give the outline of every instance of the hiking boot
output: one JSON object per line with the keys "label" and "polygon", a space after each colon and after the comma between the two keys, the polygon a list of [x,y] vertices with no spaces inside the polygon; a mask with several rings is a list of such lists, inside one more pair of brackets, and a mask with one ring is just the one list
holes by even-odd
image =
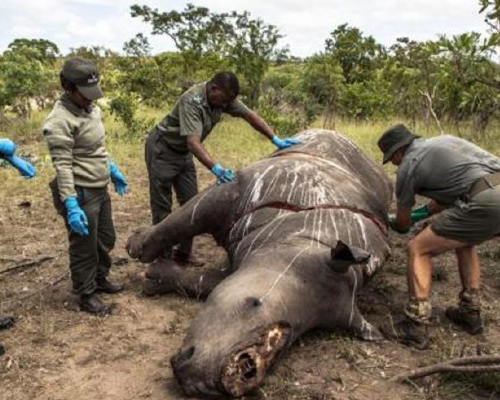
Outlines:
{"label": "hiking boot", "polygon": [[115,294],[122,291],[124,289],[124,285],[120,284],[113,283],[108,280],[105,278],[96,281],[97,285],[95,292],[96,293],[100,293]]}
{"label": "hiking boot", "polygon": [[4,316],[0,316],[0,330],[7,329],[13,326],[15,321],[13,317]]}
{"label": "hiking boot", "polygon": [[79,304],[80,306],[80,310],[94,315],[103,316],[110,315],[113,309],[113,305],[105,305],[93,294],[88,295],[81,295]]}
{"label": "hiking boot", "polygon": [[179,251],[175,248],[172,255],[172,260],[181,266],[187,266],[200,267],[204,265],[204,262],[199,259],[193,255],[188,253],[184,253]]}
{"label": "hiking boot", "polygon": [[389,327],[384,327],[383,331],[389,339],[396,340],[408,346],[421,350],[428,348],[429,344],[429,338],[427,325],[414,321],[408,318],[407,318]]}
{"label": "hiking boot", "polygon": [[448,307],[445,312],[446,317],[452,322],[460,327],[470,334],[473,335],[481,334],[484,329],[483,323],[479,311],[475,311],[469,310],[465,311],[459,307]]}

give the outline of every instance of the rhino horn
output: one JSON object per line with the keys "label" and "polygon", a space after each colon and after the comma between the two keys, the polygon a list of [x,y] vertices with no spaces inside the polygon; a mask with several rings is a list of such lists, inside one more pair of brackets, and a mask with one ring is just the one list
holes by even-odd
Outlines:
{"label": "rhino horn", "polygon": [[334,271],[338,273],[344,273],[348,271],[349,267],[353,264],[358,264],[366,262],[370,258],[371,254],[364,250],[356,247],[350,247],[346,244],[339,240],[336,244],[331,250],[331,258],[328,263],[328,266]]}

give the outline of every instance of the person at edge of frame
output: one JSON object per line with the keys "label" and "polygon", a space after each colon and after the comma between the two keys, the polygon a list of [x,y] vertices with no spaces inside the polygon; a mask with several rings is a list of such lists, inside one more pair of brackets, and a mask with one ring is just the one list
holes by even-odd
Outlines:
{"label": "person at edge of frame", "polygon": [[103,96],[99,83],[99,72],[91,61],[75,56],[64,63],[60,76],[63,93],[44,122],[42,129],[55,169],[56,177],[50,183],[55,208],[65,221],[69,239],[69,254],[71,278],[74,292],[78,299],[80,310],[101,316],[110,314],[114,305],[106,305],[98,298],[97,293],[115,294],[123,290],[123,286],[109,281],[108,276],[112,261],[109,253],[114,247],[116,238],[112,215],[111,202],[107,187],[111,179],[117,193],[122,197],[127,191],[127,180],[110,158],[105,148],[105,131],[101,116],[101,109],[93,102]]}
{"label": "person at edge of frame", "polygon": [[[256,112],[251,110],[237,98],[240,91],[239,81],[236,75],[230,72],[218,72],[208,81],[196,84],[182,94],[171,111],[154,128],[146,141],[145,156],[149,178],[150,201],[153,224],[158,224],[172,212],[172,189],[174,189],[180,205],[187,202],[198,193],[197,178],[193,155],[215,176],[218,184],[233,183],[234,175],[232,170],[224,168],[211,157],[202,143],[221,119],[223,113],[242,118],[256,130],[268,138],[280,150],[300,143],[295,138],[280,139],[260,116]],[[166,249],[161,259],[171,258],[180,265],[199,265],[203,264],[192,255],[192,240],[180,243],[175,249]]]}
{"label": "person at edge of frame", "polygon": [[[429,299],[432,274],[432,258],[448,251],[454,251],[457,257],[461,288],[458,305],[447,308],[445,314],[450,321],[472,335],[483,333],[483,322],[481,316],[480,287],[480,263],[477,251],[477,245],[492,238],[500,233],[500,159],[470,142],[451,135],[443,135],[428,139],[420,138],[400,123],[385,131],[378,141],[378,145],[383,154],[383,163],[391,162],[398,167],[396,185],[397,209],[396,215],[389,222],[391,228],[399,233],[407,233],[415,220],[435,215],[430,224],[408,242],[407,280],[409,298],[405,307],[405,319],[385,330],[388,335],[407,345],[420,349],[428,348],[430,342],[428,330],[432,309]],[[417,194],[430,198],[430,203],[412,210]]]}
{"label": "person at edge of frame", "polygon": [[[36,174],[35,168],[28,162],[15,155],[17,147],[16,143],[9,139],[5,138],[0,138],[0,160],[5,160],[18,170],[21,175],[27,179],[33,178]],[[0,330],[8,329],[14,325],[15,321],[14,317],[0,315]],[[0,343],[0,356],[6,353],[4,346]]]}

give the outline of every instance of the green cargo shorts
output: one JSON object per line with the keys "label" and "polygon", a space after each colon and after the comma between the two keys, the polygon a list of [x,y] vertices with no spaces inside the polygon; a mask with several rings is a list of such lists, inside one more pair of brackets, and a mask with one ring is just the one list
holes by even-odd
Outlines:
{"label": "green cargo shorts", "polygon": [[473,245],[478,244],[491,239],[500,234],[500,185],[494,188],[485,190],[475,196],[461,207],[454,206],[443,211],[435,217],[432,223],[431,228],[434,233],[439,236],[450,239]]}

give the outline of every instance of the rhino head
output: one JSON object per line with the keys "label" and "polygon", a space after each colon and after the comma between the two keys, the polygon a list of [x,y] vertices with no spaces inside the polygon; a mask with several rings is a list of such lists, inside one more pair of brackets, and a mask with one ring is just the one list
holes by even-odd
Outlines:
{"label": "rhino head", "polygon": [[255,256],[245,262],[236,273],[225,280],[212,292],[203,308],[190,327],[181,349],[171,360],[174,373],[184,391],[191,396],[218,396],[226,394],[238,397],[255,388],[262,382],[267,372],[280,358],[295,339],[308,330],[315,328],[341,328],[349,330],[367,339],[380,339],[381,335],[376,329],[365,321],[359,312],[355,301],[356,291],[362,284],[362,264],[367,262],[369,254],[360,249],[351,249],[340,241],[334,249],[314,252],[308,248],[297,251],[288,249],[288,254],[272,251],[265,256]]}

